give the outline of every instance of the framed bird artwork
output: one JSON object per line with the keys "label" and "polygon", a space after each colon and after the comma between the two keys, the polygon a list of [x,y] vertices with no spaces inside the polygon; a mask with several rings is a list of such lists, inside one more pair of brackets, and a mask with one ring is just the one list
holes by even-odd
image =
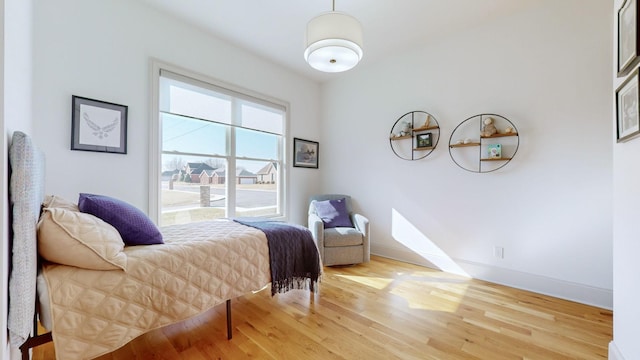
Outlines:
{"label": "framed bird artwork", "polygon": [[72,98],[72,120],[71,143],[71,150],[93,151],[123,154],[127,154],[127,106],[73,95]]}

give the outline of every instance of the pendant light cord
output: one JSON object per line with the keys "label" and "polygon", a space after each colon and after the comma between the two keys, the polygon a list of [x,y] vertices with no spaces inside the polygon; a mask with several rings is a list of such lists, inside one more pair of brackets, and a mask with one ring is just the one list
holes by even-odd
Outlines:
{"label": "pendant light cord", "polygon": [[335,0],[333,0],[333,12],[335,12]]}

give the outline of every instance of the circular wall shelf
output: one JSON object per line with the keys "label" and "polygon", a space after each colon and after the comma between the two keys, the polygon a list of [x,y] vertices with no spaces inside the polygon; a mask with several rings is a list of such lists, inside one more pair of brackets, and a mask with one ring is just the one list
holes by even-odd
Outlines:
{"label": "circular wall shelf", "polygon": [[411,111],[398,118],[392,127],[390,132],[389,139],[391,148],[395,155],[404,160],[417,160],[422,159],[431,154],[438,144],[440,136],[440,131],[439,124],[434,116],[424,111]]}
{"label": "circular wall shelf", "polygon": [[[495,171],[503,167],[513,159],[519,147],[519,133],[516,127],[509,119],[497,114],[479,114],[470,117],[463,121],[453,130],[449,142],[449,152],[453,162],[461,168],[470,172],[483,173]],[[490,134],[483,131],[486,119],[492,119],[497,132]]]}

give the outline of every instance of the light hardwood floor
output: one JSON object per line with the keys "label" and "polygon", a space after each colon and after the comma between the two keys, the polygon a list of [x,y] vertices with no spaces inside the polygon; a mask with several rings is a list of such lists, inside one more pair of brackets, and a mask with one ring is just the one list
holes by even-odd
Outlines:
{"label": "light hardwood floor", "polygon": [[[118,350],[98,359],[234,359],[517,359],[606,359],[608,343],[612,340],[612,312],[607,310],[477,280],[468,279],[426,268],[374,256],[369,264],[325,268],[319,294],[312,297],[306,291],[293,291],[271,297],[269,289],[233,300],[233,340],[227,340],[224,304],[198,317],[145,334]],[[55,358],[53,344],[49,343],[34,349],[34,360]]]}

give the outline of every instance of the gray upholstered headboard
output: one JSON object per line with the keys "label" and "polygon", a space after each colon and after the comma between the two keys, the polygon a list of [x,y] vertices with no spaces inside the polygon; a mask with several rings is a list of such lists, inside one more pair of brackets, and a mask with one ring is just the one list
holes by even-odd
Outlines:
{"label": "gray upholstered headboard", "polygon": [[30,137],[24,133],[16,131],[13,135],[9,153],[10,167],[11,171],[9,195],[12,211],[12,224],[10,240],[11,252],[11,267],[9,277],[9,301],[8,328],[10,332],[10,341],[13,346],[20,346],[26,341],[32,331],[36,300],[37,252],[37,225],[44,196],[44,178],[45,170],[44,155],[32,142]]}

